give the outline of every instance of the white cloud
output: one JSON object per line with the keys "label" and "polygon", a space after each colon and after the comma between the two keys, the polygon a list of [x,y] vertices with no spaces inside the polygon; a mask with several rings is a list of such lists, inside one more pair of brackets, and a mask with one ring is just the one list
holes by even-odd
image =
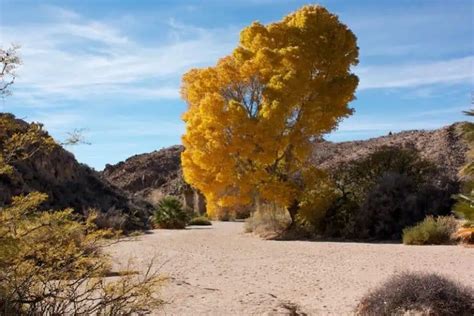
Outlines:
{"label": "white cloud", "polygon": [[70,112],[59,111],[54,113],[48,112],[47,113],[43,112],[37,113],[32,116],[23,118],[31,122],[33,121],[42,123],[47,131],[54,134],[58,134],[67,131],[67,130],[77,126],[83,121],[83,117],[79,114]]}
{"label": "white cloud", "polygon": [[355,72],[359,75],[360,79],[359,90],[367,89],[386,88],[399,88],[414,87],[433,84],[450,84],[463,82],[468,83],[473,83],[473,76],[474,56],[468,56],[468,57],[435,62],[429,63],[394,65],[371,66],[359,67]]}
{"label": "white cloud", "polygon": [[[0,26],[2,41],[20,43],[22,47],[21,51],[24,65],[20,68],[15,90],[16,98],[23,96],[26,101],[37,98],[70,98],[79,99],[87,95],[124,95],[139,98],[179,98],[179,78],[188,68],[213,64],[220,56],[229,53],[236,39],[228,36],[230,30],[209,30],[180,24],[170,19],[169,31],[157,28],[157,32],[169,32],[174,34],[173,40],[160,42],[153,44],[144,44],[131,39],[123,28],[99,21],[90,21],[71,11],[54,7],[47,7],[45,11],[49,13],[57,12],[57,17],[46,24],[23,24],[16,26]],[[159,82],[153,86],[142,84],[147,81]]]}

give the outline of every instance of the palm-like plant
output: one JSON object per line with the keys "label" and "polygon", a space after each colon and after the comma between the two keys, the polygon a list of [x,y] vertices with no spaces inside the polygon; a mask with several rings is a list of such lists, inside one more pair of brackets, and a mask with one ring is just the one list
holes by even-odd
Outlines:
{"label": "palm-like plant", "polygon": [[156,225],[160,228],[171,229],[184,229],[189,220],[189,217],[187,212],[183,209],[183,205],[178,199],[174,197],[169,196],[164,198],[159,202],[157,207],[154,213],[154,221]]}

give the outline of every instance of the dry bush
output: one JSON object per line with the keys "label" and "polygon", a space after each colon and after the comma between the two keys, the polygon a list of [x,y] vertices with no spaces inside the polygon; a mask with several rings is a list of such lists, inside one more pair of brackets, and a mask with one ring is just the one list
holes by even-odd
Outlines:
{"label": "dry bush", "polygon": [[464,244],[474,244],[474,222],[470,221],[466,221],[466,222],[462,224],[460,228],[456,231],[454,235],[455,239],[459,241]]}
{"label": "dry bush", "polygon": [[367,316],[402,315],[426,315],[467,316],[474,315],[474,290],[437,274],[417,273],[404,272],[393,276],[379,287],[365,295],[360,302],[356,309],[356,314]]}
{"label": "dry bush", "polygon": [[144,275],[124,275],[113,281],[105,278],[110,272],[110,260],[100,250],[109,243],[102,238],[110,232],[98,230],[93,223],[94,217],[90,218],[84,223],[72,214],[72,210],[49,212],[38,212],[38,206],[48,198],[45,194],[33,193],[26,196],[15,197],[10,205],[0,210],[0,314],[9,315],[88,315],[92,314],[109,315],[120,315],[145,312],[162,304],[161,300],[154,295],[162,281],[152,269],[152,263]]}
{"label": "dry bush", "polygon": [[207,216],[210,218],[220,221],[232,221],[246,219],[250,217],[252,209],[252,206],[246,205],[236,205],[231,207],[221,207],[223,206],[215,207],[210,213],[208,209]]}
{"label": "dry bush", "polygon": [[214,218],[220,221],[234,221],[235,219],[235,212],[232,210],[228,208],[219,208],[219,209],[215,211],[215,213],[213,217]]}
{"label": "dry bush", "polygon": [[291,219],[287,211],[287,210],[272,203],[273,204],[264,204],[260,205],[259,209],[254,212],[245,222],[245,232],[252,232],[265,237],[281,234],[291,223]]}
{"label": "dry bush", "polygon": [[436,217],[428,216],[423,221],[412,227],[406,228],[403,231],[403,243],[407,245],[434,245],[449,244],[453,242],[453,236],[459,226],[457,221],[453,216]]}
{"label": "dry bush", "polygon": [[97,210],[92,209],[87,211],[86,216],[94,216],[93,222],[97,227],[99,229],[109,229],[120,232],[124,230],[129,216],[125,214],[120,210],[114,208],[110,208],[107,212],[104,213]]}

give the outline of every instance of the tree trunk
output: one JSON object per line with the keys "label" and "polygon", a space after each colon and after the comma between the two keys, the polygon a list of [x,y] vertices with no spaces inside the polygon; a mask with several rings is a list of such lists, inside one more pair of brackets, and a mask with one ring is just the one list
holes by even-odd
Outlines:
{"label": "tree trunk", "polygon": [[288,225],[288,230],[290,230],[294,228],[296,223],[296,217],[299,210],[299,202],[296,200],[294,200],[290,206],[287,209],[289,213],[291,220],[291,222],[289,226]]}

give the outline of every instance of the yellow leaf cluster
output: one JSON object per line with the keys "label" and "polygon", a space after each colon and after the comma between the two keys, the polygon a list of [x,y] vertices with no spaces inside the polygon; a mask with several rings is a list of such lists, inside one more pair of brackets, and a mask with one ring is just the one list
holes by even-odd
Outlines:
{"label": "yellow leaf cluster", "polygon": [[53,139],[43,129],[41,124],[33,123],[28,125],[17,120],[11,114],[0,114],[0,175],[5,174],[11,176],[14,170],[12,164],[31,158],[37,153],[51,151],[57,145]]}
{"label": "yellow leaf cluster", "polygon": [[182,154],[182,163],[185,180],[203,192],[208,202],[208,208],[211,214],[220,208],[252,204],[258,199],[271,201],[283,206],[289,205],[299,190],[294,174],[304,167],[311,147],[310,143],[336,127],[339,121],[353,112],[347,105],[353,100],[358,78],[349,69],[358,62],[358,49],[355,35],[331,13],[321,6],[306,6],[275,23],[264,25],[257,22],[242,30],[238,47],[230,55],[223,58],[213,67],[191,70],[182,77],[182,96],[189,106],[183,117],[187,127],[183,140],[185,150]]}

